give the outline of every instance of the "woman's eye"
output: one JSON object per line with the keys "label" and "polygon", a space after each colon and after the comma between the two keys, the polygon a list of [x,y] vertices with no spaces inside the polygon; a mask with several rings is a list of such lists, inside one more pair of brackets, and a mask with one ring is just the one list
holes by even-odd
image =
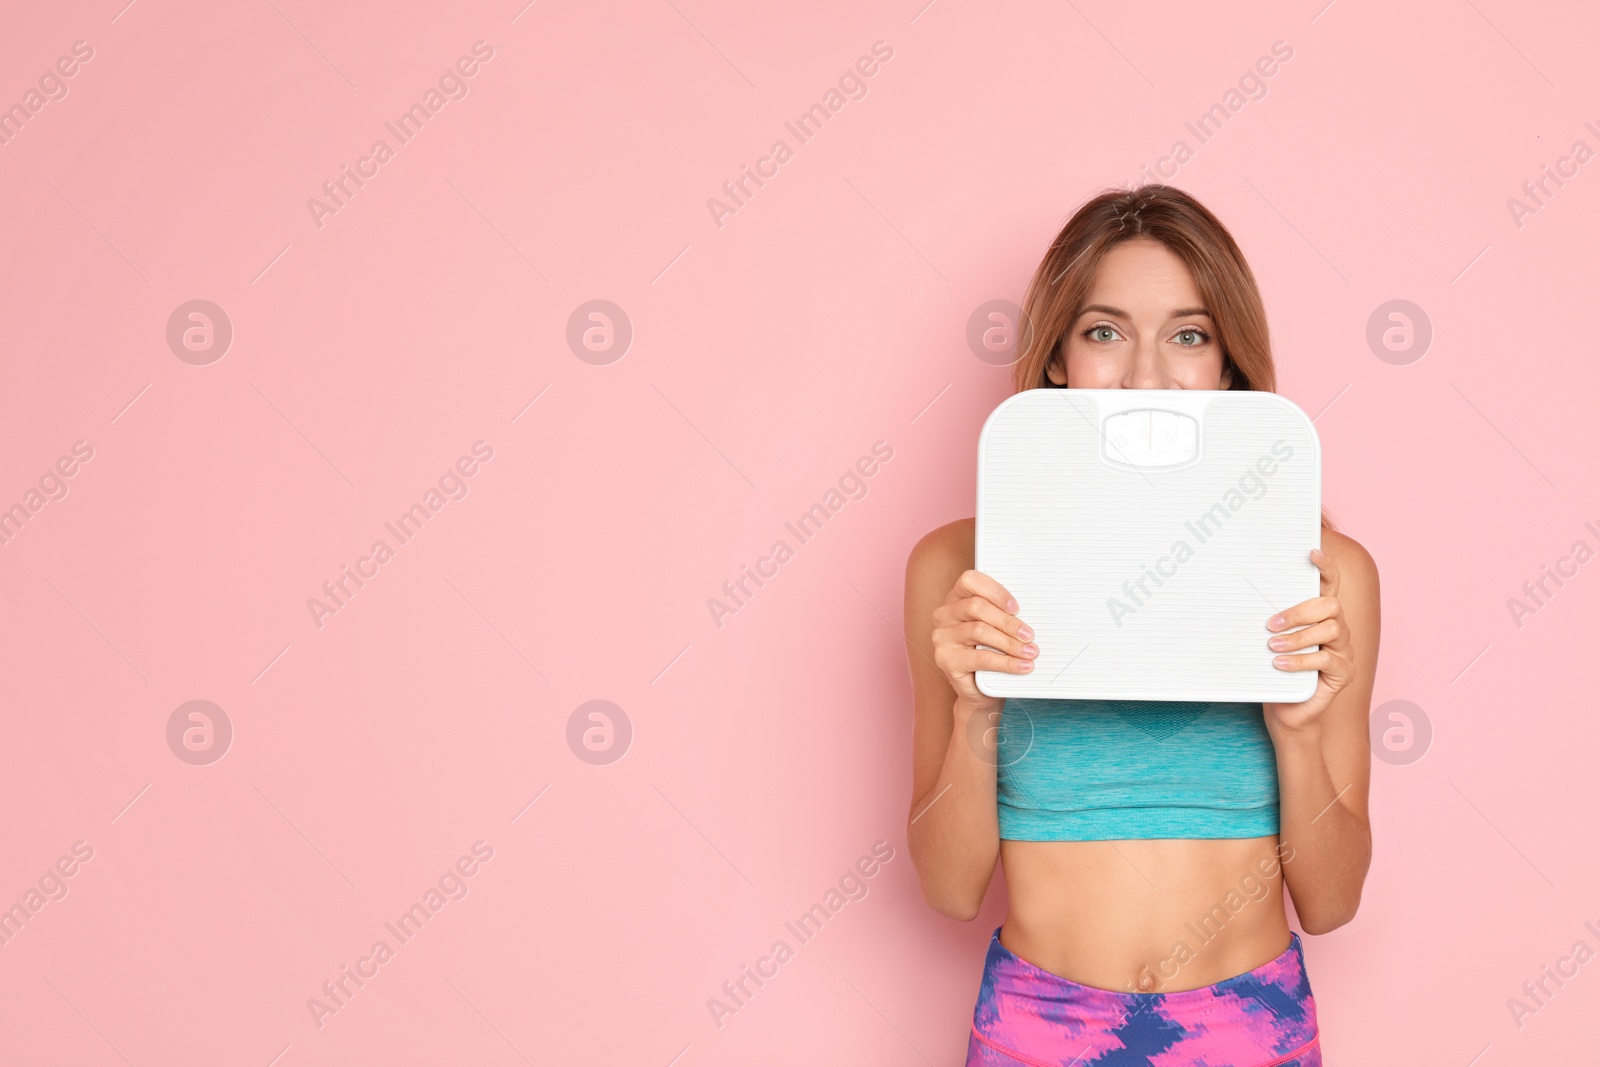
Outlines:
{"label": "woman's eye", "polygon": [[[1114,328],[1108,325],[1097,325],[1089,328],[1086,334],[1091,340],[1107,342],[1115,338],[1116,332]],[[1101,336],[1108,333],[1113,336]]]}
{"label": "woman's eye", "polygon": [[[1187,328],[1180,331],[1176,337],[1180,338],[1179,345],[1187,347],[1200,345],[1210,340],[1210,335],[1203,331],[1195,328]],[[1180,340],[1186,337],[1192,340]]]}

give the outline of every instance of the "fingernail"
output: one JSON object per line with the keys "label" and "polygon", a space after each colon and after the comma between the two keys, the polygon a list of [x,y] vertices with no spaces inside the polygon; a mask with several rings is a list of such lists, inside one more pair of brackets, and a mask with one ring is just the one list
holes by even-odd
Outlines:
{"label": "fingernail", "polygon": [[1031,628],[1026,625],[1019,626],[1018,635],[1023,641],[1029,641],[1034,637],[1034,633]]}
{"label": "fingernail", "polygon": [[1284,649],[1287,645],[1287,638],[1283,637],[1275,637],[1269,640],[1269,647],[1275,649]]}
{"label": "fingernail", "polygon": [[1291,657],[1287,656],[1277,656],[1273,661],[1275,666],[1280,667],[1287,667],[1291,665]]}
{"label": "fingernail", "polygon": [[1012,614],[1016,614],[1019,607],[1017,601],[1012,597],[1007,604],[1007,611]]}
{"label": "fingernail", "polygon": [[1023,646],[1022,652],[1025,657],[1032,658],[1037,656],[1039,651],[1036,645],[1031,644],[1027,644]]}
{"label": "fingernail", "polygon": [[1032,670],[1034,666],[1033,661],[1024,661],[1020,666],[1020,670],[1023,672],[1028,672]]}
{"label": "fingernail", "polygon": [[1275,630],[1283,627],[1285,621],[1283,615],[1275,615],[1269,620],[1268,625],[1269,629]]}

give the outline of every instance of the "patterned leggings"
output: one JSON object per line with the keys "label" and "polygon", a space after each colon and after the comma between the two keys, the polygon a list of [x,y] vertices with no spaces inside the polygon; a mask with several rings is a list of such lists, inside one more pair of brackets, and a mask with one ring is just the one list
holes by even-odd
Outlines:
{"label": "patterned leggings", "polygon": [[1028,963],[1001,945],[998,927],[991,938],[968,1046],[966,1067],[1322,1067],[1315,1004],[1305,970],[1300,937],[1292,931],[1290,946],[1275,959],[1251,971],[1202,988],[1168,993],[1121,993],[1078,984]]}

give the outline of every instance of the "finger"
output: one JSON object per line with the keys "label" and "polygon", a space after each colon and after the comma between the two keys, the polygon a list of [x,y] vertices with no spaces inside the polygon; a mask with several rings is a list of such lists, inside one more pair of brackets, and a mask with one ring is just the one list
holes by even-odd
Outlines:
{"label": "finger", "polygon": [[982,644],[1016,658],[1032,659],[1037,656],[1038,650],[1036,646],[1020,640],[985,622],[971,621],[956,629],[962,644],[974,646]]}
{"label": "finger", "polygon": [[1268,647],[1277,652],[1285,652],[1317,645],[1335,645],[1344,635],[1344,628],[1338,619],[1327,619],[1305,627],[1292,633],[1276,635],[1268,640]]}
{"label": "finger", "polygon": [[953,595],[957,593],[967,596],[974,595],[984,597],[1005,611],[1015,614],[1018,609],[1017,601],[1006,588],[993,578],[977,570],[967,570],[958,579]]}
{"label": "finger", "polygon": [[998,652],[985,649],[969,649],[957,657],[958,665],[968,672],[983,670],[1022,674],[1032,671],[1034,664],[1032,660],[1010,657]]}
{"label": "finger", "polygon": [[1311,562],[1319,568],[1321,582],[1326,595],[1337,595],[1340,582],[1340,573],[1337,565],[1329,555],[1319,547],[1310,551]]}
{"label": "finger", "polygon": [[985,597],[973,596],[956,603],[956,618],[960,620],[980,620],[1013,637],[1023,641],[1033,640],[1034,631],[1015,615],[1005,611]]}
{"label": "finger", "polygon": [[1306,652],[1276,656],[1273,660],[1274,668],[1291,672],[1300,672],[1310,670],[1330,670],[1335,664],[1334,652],[1325,648],[1314,652]]}
{"label": "finger", "polygon": [[1308,599],[1268,619],[1267,628],[1274,631],[1281,631],[1322,621],[1340,615],[1341,605],[1336,597],[1324,595]]}

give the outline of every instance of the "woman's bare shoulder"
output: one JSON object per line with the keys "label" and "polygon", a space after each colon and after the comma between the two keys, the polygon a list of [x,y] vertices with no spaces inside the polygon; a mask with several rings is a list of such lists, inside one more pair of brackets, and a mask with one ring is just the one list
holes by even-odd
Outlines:
{"label": "woman's bare shoulder", "polygon": [[923,536],[912,549],[907,564],[907,582],[933,581],[947,589],[960,574],[974,567],[974,550],[975,518],[968,517],[940,526]]}
{"label": "woman's bare shoulder", "polygon": [[1322,548],[1340,569],[1374,584],[1377,580],[1377,566],[1371,555],[1360,542],[1344,533],[1324,527],[1321,533]]}

